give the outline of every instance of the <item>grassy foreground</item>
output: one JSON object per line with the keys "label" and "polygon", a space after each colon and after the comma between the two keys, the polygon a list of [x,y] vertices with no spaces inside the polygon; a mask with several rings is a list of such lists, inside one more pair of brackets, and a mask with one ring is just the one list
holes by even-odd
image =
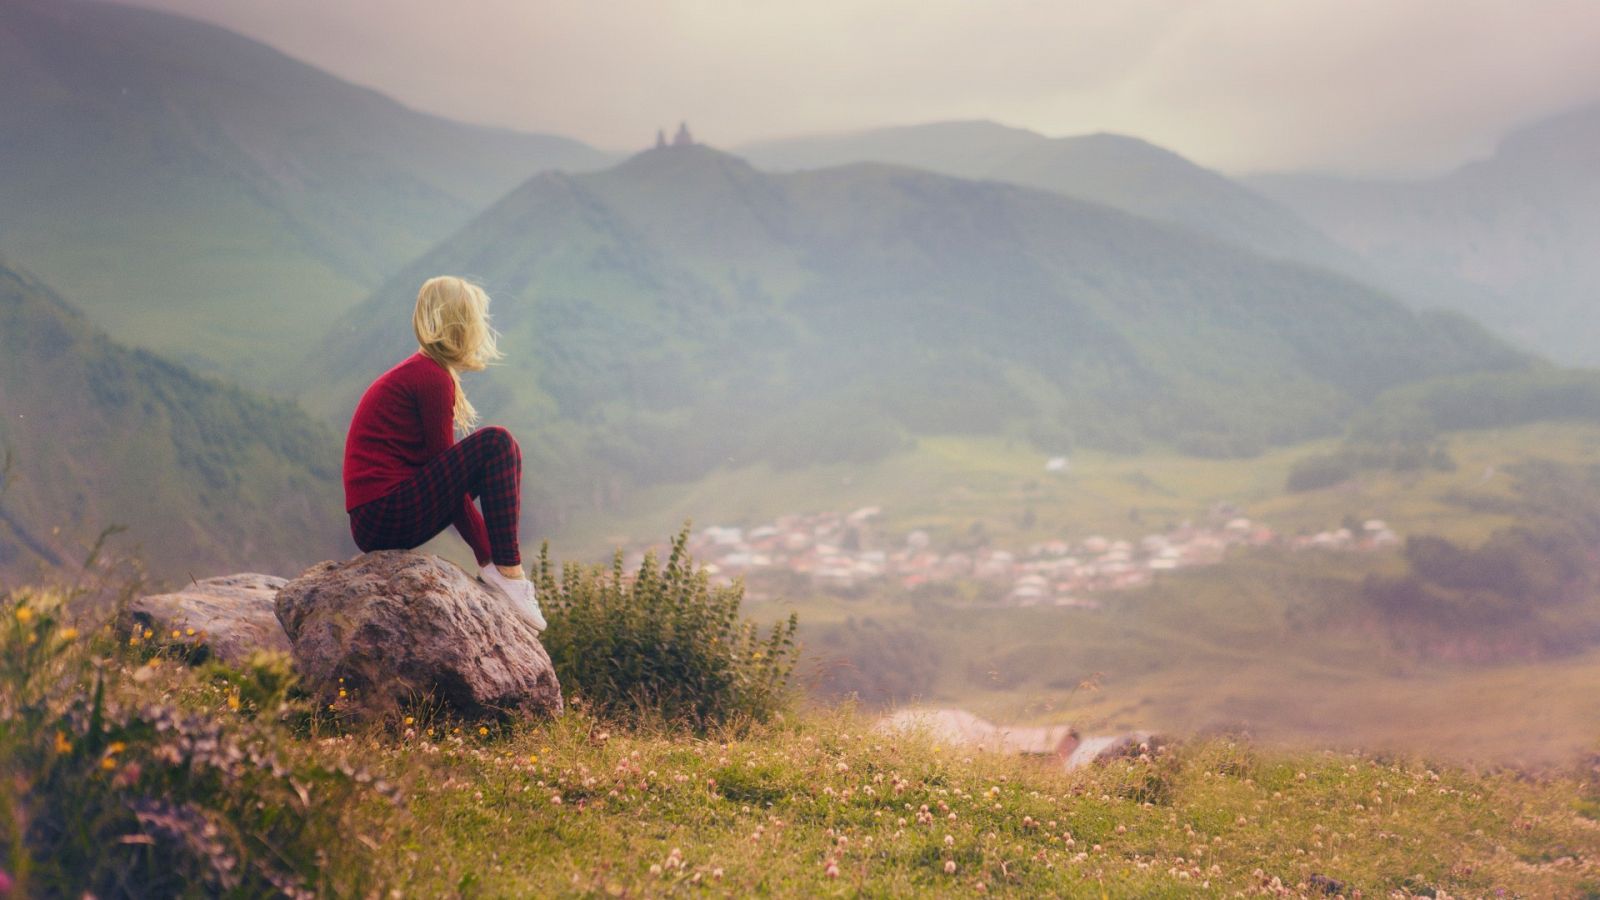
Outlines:
{"label": "grassy foreground", "polygon": [[360,782],[392,785],[394,791],[342,794],[334,814],[341,845],[312,883],[318,892],[396,897],[629,896],[824,896],[1003,893],[1019,896],[1600,896],[1600,802],[1581,772],[1530,774],[1430,766],[1421,761],[1328,753],[1284,754],[1221,737],[1198,739],[1070,774],[1037,760],[969,753],[916,735],[884,735],[847,708],[789,713],[770,723],[701,736],[663,727],[623,727],[574,709],[551,721],[492,728],[425,719],[347,732],[325,719],[297,728],[248,721],[252,703],[239,704],[239,678],[215,668],[197,670],[129,655],[108,669],[119,703],[175,703],[270,744],[269,752],[334,771],[364,767]]}
{"label": "grassy foreground", "polygon": [[328,742],[329,752],[354,753],[405,781],[410,799],[403,814],[375,816],[369,826],[380,872],[411,896],[601,894],[620,896],[687,894],[812,896],[1008,893],[1024,896],[1302,895],[1577,896],[1600,891],[1594,865],[1600,850],[1600,828],[1575,805],[1579,786],[1570,780],[1430,769],[1421,763],[1328,754],[1276,757],[1224,739],[1201,741],[1068,775],[1029,760],[967,755],[920,738],[879,735],[845,712],[805,715],[735,739],[607,730],[578,714],[501,739],[351,736]]}

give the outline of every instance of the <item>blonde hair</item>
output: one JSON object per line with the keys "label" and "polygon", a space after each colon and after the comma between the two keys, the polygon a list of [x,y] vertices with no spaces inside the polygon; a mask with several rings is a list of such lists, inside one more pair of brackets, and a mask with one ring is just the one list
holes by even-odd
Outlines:
{"label": "blonde hair", "polygon": [[479,285],[455,276],[438,276],[425,281],[419,291],[413,317],[413,328],[422,353],[437,362],[449,372],[455,385],[454,424],[462,431],[470,430],[478,421],[478,414],[465,395],[459,374],[460,370],[481,371],[490,363],[503,357],[497,346],[498,334],[490,327],[488,309],[489,297]]}

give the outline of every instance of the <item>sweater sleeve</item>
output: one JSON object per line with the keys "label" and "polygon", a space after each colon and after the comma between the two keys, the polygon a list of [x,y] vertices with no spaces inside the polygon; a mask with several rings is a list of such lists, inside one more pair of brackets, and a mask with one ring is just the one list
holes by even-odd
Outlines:
{"label": "sweater sleeve", "polygon": [[[447,376],[441,379],[432,380],[419,391],[419,398],[426,455],[431,461],[455,444],[453,418],[455,398],[454,382]],[[492,559],[486,525],[480,512],[468,494],[462,494],[452,521],[456,530],[471,548],[479,565],[488,565]]]}

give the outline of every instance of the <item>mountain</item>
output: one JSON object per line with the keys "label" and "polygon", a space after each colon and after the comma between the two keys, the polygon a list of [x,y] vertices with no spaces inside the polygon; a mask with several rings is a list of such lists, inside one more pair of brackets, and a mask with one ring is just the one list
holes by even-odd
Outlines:
{"label": "mountain", "polygon": [[601,166],[603,154],[569,139],[466,125],[415,112],[371,90],[352,85],[240,35],[178,16],[89,0],[7,0],[0,11],[0,251],[76,299],[97,323],[126,341],[147,346],[204,370],[224,372],[262,385],[295,361],[313,335],[394,269],[458,228],[482,208],[538,170]]}
{"label": "mountain", "polygon": [[1290,211],[1241,185],[1165,149],[1136,138],[1104,133],[1051,139],[1033,132],[981,120],[886,128],[841,135],[798,138],[752,144],[740,150],[755,166],[781,171],[821,168],[865,161],[898,164],[961,177],[1004,181],[1099,203],[1177,225],[1271,256],[1361,274],[1360,259],[1314,230]]}
{"label": "mountain", "polygon": [[51,567],[81,563],[87,547],[104,527],[123,524],[129,531],[113,546],[136,551],[153,574],[173,580],[224,571],[290,572],[347,548],[338,477],[338,448],[327,430],[287,403],[264,400],[200,376],[144,350],[130,349],[107,338],[45,285],[15,269],[0,264],[0,454],[11,461],[0,481],[0,576],[29,577],[40,564]]}
{"label": "mountain", "polygon": [[1600,103],[1530,125],[1506,137],[1492,156],[1438,177],[1412,181],[1365,181],[1306,175],[1261,176],[1249,183],[1298,212],[1322,230],[1362,254],[1384,282],[1425,303],[1467,312],[1531,348],[1568,363],[1600,364],[1600,221]]}
{"label": "mountain", "polygon": [[1384,295],[1324,271],[1270,260],[1182,229],[1050,193],[874,163],[775,175],[708,147],[652,149],[602,173],[537,175],[399,273],[348,314],[305,363],[305,402],[342,424],[367,381],[413,349],[409,314],[419,281],[445,271],[475,276],[488,287],[508,360],[485,375],[468,376],[469,391],[488,419],[514,427],[529,461],[528,506],[547,525],[576,503],[603,503],[630,484],[695,477],[719,465],[802,465],[883,457],[924,433],[1004,433],[1057,450],[1076,445],[1131,449],[1153,440],[1209,455],[1250,453],[1267,445],[1335,432],[1353,408],[1390,386],[1448,373],[1524,366],[1525,360],[1462,318],[1412,313]]}

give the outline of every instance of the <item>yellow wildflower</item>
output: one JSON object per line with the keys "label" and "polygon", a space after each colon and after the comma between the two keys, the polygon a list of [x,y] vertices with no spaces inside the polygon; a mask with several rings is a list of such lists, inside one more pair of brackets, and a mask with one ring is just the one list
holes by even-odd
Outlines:
{"label": "yellow wildflower", "polygon": [[65,754],[71,752],[72,748],[72,744],[63,731],[57,730],[55,734],[54,749],[59,754]]}
{"label": "yellow wildflower", "polygon": [[64,642],[69,642],[75,640],[79,635],[78,629],[73,627],[68,627],[61,630],[59,634],[60,639]]}
{"label": "yellow wildflower", "polygon": [[415,721],[413,716],[406,716],[404,720],[404,724],[408,726],[413,725]]}
{"label": "yellow wildflower", "polygon": [[240,709],[241,705],[241,701],[239,695],[236,693],[231,693],[227,699],[227,704],[230,710],[236,711]]}
{"label": "yellow wildflower", "polygon": [[191,627],[185,629],[186,635],[192,637],[196,635],[196,630]]}
{"label": "yellow wildflower", "polygon": [[126,746],[125,742],[115,741],[108,745],[107,752],[108,755],[114,755],[122,752],[126,750]]}
{"label": "yellow wildflower", "polygon": [[28,606],[19,605],[15,610],[15,617],[18,622],[25,625],[29,623],[34,617],[34,611]]}
{"label": "yellow wildflower", "polygon": [[346,689],[340,687],[338,694],[339,698],[344,698],[348,696]]}
{"label": "yellow wildflower", "polygon": [[103,758],[100,765],[103,770],[108,771],[114,770],[117,764],[115,758],[108,756]]}
{"label": "yellow wildflower", "polygon": [[146,640],[152,639],[154,636],[153,630],[147,628],[142,631],[142,637]]}
{"label": "yellow wildflower", "polygon": [[174,639],[178,639],[181,638],[181,633],[178,629],[174,629],[171,633],[171,637]]}
{"label": "yellow wildflower", "polygon": [[487,736],[489,733],[489,729],[485,726],[479,726],[479,732],[480,736]]}

